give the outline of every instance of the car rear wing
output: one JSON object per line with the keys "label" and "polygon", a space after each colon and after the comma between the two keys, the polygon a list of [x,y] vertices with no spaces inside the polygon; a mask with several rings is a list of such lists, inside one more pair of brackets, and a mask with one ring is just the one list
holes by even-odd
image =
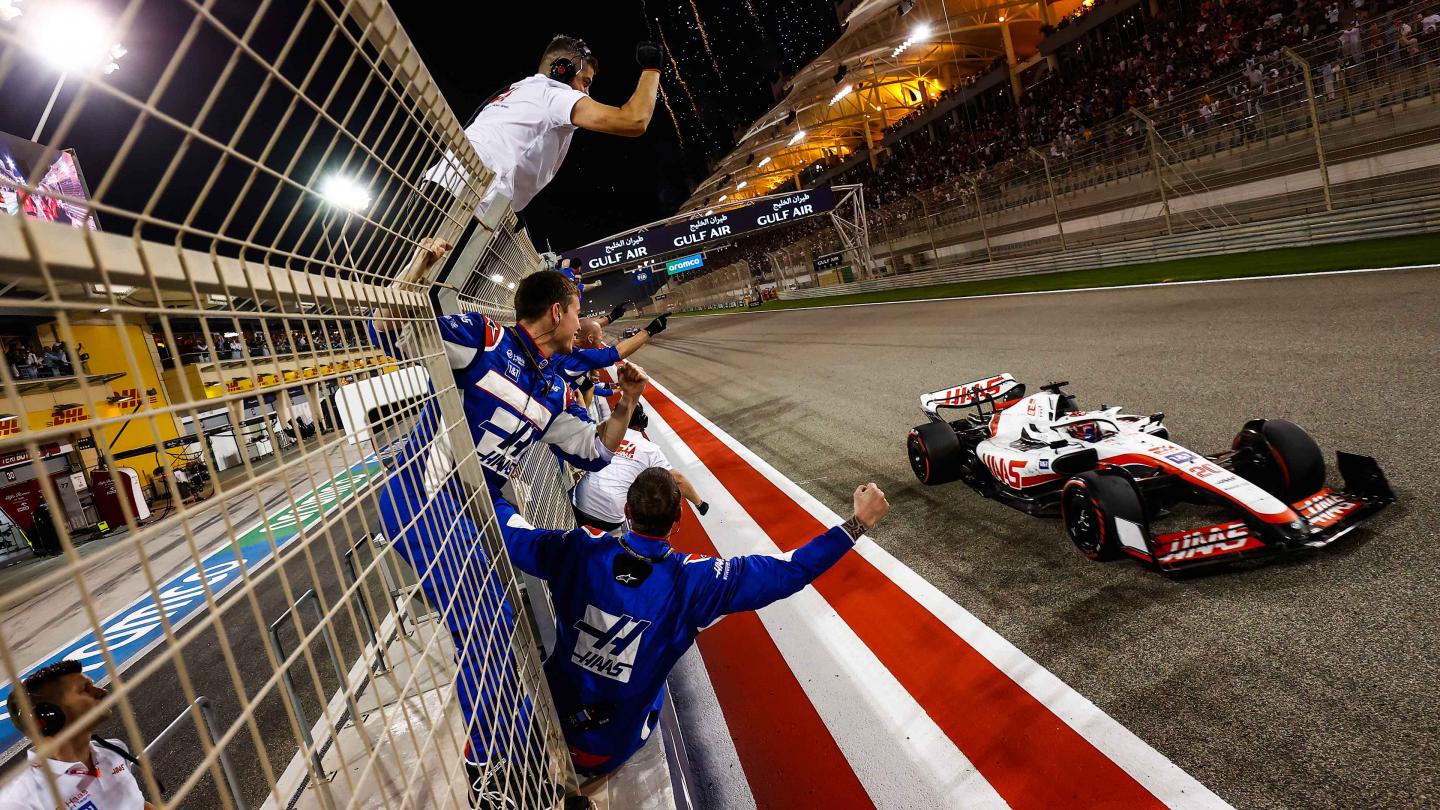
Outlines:
{"label": "car rear wing", "polygon": [[985,403],[1007,402],[1017,400],[1024,396],[1024,385],[1017,382],[1010,374],[1001,374],[991,377],[925,394],[920,397],[920,404],[923,411],[933,419],[941,419],[937,411],[941,408],[951,408],[978,407]]}

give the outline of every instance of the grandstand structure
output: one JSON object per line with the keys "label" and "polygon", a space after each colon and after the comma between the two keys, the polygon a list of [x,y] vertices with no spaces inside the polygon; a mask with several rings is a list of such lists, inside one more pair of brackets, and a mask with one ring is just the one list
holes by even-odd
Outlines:
{"label": "grandstand structure", "polygon": [[[686,211],[814,183],[826,169],[868,161],[872,168],[889,135],[887,131],[899,125],[912,129],[920,126],[917,113],[951,110],[966,99],[997,89],[1018,95],[1025,82],[1057,66],[1054,57],[1039,50],[1044,30],[1092,8],[1096,0],[1061,0],[1057,2],[1011,2],[1007,0],[924,0],[897,4],[892,0],[862,0],[841,20],[846,30],[832,46],[786,81],[784,97],[742,134],[735,150],[722,159],[681,208]],[[1106,17],[1135,5],[1136,0],[1113,0],[1102,5]]]}
{"label": "grandstand structure", "polygon": [[[764,175],[759,187],[858,182],[866,188],[875,279],[846,279],[820,273],[818,261],[844,247],[825,230],[797,228],[709,261],[717,278],[693,278],[684,297],[690,308],[733,304],[737,290],[759,286],[785,297],[809,297],[1234,252],[1433,232],[1440,116],[1440,32],[1422,21],[1436,18],[1435,2],[1345,8],[1334,23],[1311,8],[1308,16],[1268,17],[1260,4],[1201,5],[1115,2],[1080,7],[1039,33],[1032,56],[998,64],[944,99],[912,102],[862,127],[832,154],[802,151],[811,134],[794,144],[790,176]],[[745,194],[775,160],[761,166],[757,142],[783,147],[790,101],[818,116],[839,115],[844,99],[830,107],[840,63],[847,83],[860,71],[885,71],[886,56],[851,45],[902,37],[917,20],[956,18],[951,4],[916,4],[905,17],[864,4],[857,6],[844,36],[802,73],[785,100],[763,117],[687,204],[702,204],[715,193]],[[914,68],[914,75],[948,69],[941,63]]]}

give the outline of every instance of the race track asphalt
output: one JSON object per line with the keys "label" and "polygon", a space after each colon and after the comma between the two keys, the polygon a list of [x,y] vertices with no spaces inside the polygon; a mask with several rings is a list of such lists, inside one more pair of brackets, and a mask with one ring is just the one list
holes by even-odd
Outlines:
{"label": "race track asphalt", "polygon": [[[1440,675],[1440,581],[1440,518],[1435,427],[1440,417],[1440,271],[1387,272],[671,319],[669,330],[634,357],[659,381],[807,490],[843,514],[856,483],[874,480],[888,493],[895,510],[874,535],[882,546],[1236,807],[1421,807],[1440,803],[1440,742],[1432,691]],[[1225,449],[1241,424],[1252,417],[1288,417],[1312,431],[1332,463],[1335,449],[1374,455],[1388,475],[1401,501],[1327,550],[1172,580],[1127,560],[1098,565],[1077,555],[1057,523],[1035,519],[981,498],[960,484],[922,488],[908,468],[903,441],[909,428],[922,422],[919,394],[1001,372],[1031,385],[1068,379],[1083,408],[1116,403],[1137,414],[1164,410],[1175,441],[1202,453]]]}

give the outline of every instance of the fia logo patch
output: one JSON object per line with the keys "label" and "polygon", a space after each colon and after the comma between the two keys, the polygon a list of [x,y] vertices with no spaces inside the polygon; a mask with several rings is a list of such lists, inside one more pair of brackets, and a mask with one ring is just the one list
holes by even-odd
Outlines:
{"label": "fia logo patch", "polygon": [[592,673],[624,683],[629,682],[641,638],[651,623],[647,620],[638,620],[626,615],[614,616],[592,605],[587,605],[584,618],[573,625],[578,632],[571,662]]}

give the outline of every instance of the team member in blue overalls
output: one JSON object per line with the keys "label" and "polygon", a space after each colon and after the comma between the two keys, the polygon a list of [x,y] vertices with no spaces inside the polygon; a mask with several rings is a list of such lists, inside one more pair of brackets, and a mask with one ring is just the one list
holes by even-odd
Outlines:
{"label": "team member in blue overalls", "polygon": [[852,517],[785,555],[749,555],[720,560],[673,550],[668,539],[681,518],[681,491],[668,470],[653,468],[641,472],[627,492],[625,513],[630,529],[620,538],[590,527],[564,531],[534,528],[507,503],[497,502],[496,509],[508,552],[515,566],[547,581],[556,612],[556,647],[544,666],[574,764],[581,774],[598,775],[615,770],[640,748],[656,726],[668,673],[701,631],[730,613],[758,609],[797,592],[831,567],[889,512],[890,505],[875,483],[864,484],[854,492]]}
{"label": "team member in blue overalls", "polygon": [[[512,673],[511,636],[514,630],[513,610],[504,597],[502,582],[480,543],[480,532],[468,507],[470,497],[453,474],[457,462],[440,425],[438,403],[430,402],[389,465],[393,470],[380,497],[380,514],[387,534],[415,569],[428,602],[443,615],[457,649],[459,698],[469,732],[468,761],[478,777],[500,762],[515,762],[534,753],[527,708]],[[591,421],[556,368],[554,357],[573,348],[579,305],[574,285],[556,271],[541,271],[521,280],[514,297],[516,325],[506,327],[482,315],[445,315],[436,320],[492,500],[502,502],[501,491],[527,449],[537,441],[550,444],[583,470],[603,468],[623,439],[633,407],[646,386],[643,370],[632,364],[622,370],[619,381],[622,395],[611,417],[599,426]],[[382,314],[372,325],[372,338],[395,355],[401,352]],[[448,245],[439,244],[434,254],[442,257]]]}

